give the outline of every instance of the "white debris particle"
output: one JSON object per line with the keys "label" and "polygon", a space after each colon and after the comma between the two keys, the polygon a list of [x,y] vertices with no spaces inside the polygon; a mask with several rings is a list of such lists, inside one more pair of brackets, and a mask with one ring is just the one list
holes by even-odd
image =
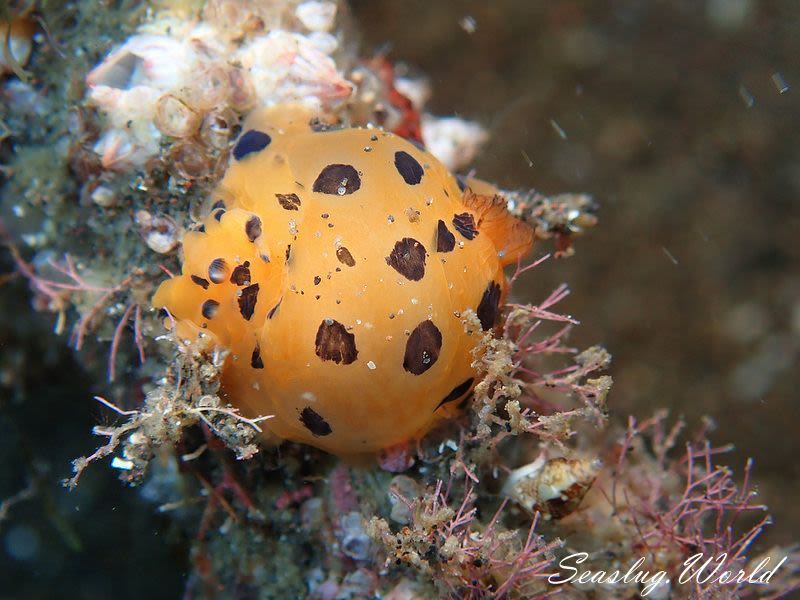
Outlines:
{"label": "white debris particle", "polygon": [[568,139],[567,135],[563,128],[557,123],[555,119],[551,118],[550,123],[553,128],[560,137],[565,140]]}
{"label": "white debris particle", "polygon": [[477,24],[475,19],[470,15],[465,15],[459,22],[460,27],[467,33],[471,35],[475,33],[477,29]]}
{"label": "white debris particle", "polygon": [[742,84],[739,87],[739,94],[743,101],[746,107],[749,109],[753,107],[755,103],[755,98],[747,88]]}
{"label": "white debris particle", "polygon": [[129,460],[120,458],[115,456],[112,460],[111,465],[112,468],[123,470],[132,470],[134,466],[133,462]]}
{"label": "white debris particle", "polygon": [[677,266],[679,262],[670,252],[667,248],[662,246],[662,249],[666,256],[670,259],[673,264]]}
{"label": "white debris particle", "polygon": [[771,75],[771,78],[774,83],[779,94],[784,94],[790,90],[790,86],[785,80],[780,72],[776,72]]}
{"label": "white debris particle", "polygon": [[528,166],[529,167],[533,167],[533,162],[530,158],[526,151],[524,149],[520,149],[520,151],[522,155]]}
{"label": "white debris particle", "polygon": [[367,367],[371,370],[375,370],[376,368],[376,364],[372,361],[368,361],[367,363]]}

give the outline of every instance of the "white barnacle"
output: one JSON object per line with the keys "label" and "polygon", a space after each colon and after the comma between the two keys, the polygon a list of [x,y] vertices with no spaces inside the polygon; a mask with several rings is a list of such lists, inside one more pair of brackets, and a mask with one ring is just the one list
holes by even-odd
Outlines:
{"label": "white barnacle", "polygon": [[295,14],[301,22],[309,31],[320,32],[329,32],[333,27],[337,11],[337,7],[334,2],[318,1],[305,1],[295,9]]}

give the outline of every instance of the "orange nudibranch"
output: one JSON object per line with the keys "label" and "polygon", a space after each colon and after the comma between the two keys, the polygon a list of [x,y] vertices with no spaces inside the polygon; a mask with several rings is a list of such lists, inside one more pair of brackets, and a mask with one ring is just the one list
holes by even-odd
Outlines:
{"label": "orange nudibranch", "polygon": [[474,310],[483,330],[495,329],[507,284],[503,269],[531,250],[532,229],[511,216],[499,199],[462,189],[458,180],[432,155],[394,134],[367,128],[327,129],[302,108],[261,109],[249,117],[232,152],[231,164],[216,193],[214,206],[200,230],[185,235],[183,274],[161,284],[153,304],[167,308],[184,332],[205,331],[230,352],[223,369],[222,397],[248,416],[275,415],[263,425],[274,438],[303,442],[342,456],[369,453],[419,437],[439,420],[452,414],[476,383],[472,352],[480,337],[466,327],[465,310]]}

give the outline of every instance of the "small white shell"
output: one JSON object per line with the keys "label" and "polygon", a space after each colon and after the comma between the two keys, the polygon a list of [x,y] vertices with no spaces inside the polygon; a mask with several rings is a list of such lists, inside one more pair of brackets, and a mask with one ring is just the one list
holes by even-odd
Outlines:
{"label": "small white shell", "polygon": [[[15,19],[10,24],[5,21],[0,21],[0,41],[5,45],[6,35],[8,35],[8,52],[18,68],[24,67],[27,63],[32,50],[32,38],[34,29],[31,23],[26,19]],[[0,75],[13,72],[11,65],[5,62],[5,53],[0,52]]]}
{"label": "small white shell", "polygon": [[105,208],[113,206],[115,203],[115,196],[112,189],[103,185],[99,185],[91,192],[91,200],[97,205]]}
{"label": "small white shell", "polygon": [[198,130],[201,120],[201,116],[178,98],[170,94],[166,94],[160,97],[156,105],[155,124],[162,133],[168,136],[178,138],[190,137]]}
{"label": "small white shell", "polygon": [[502,493],[530,512],[539,511],[546,518],[560,519],[575,510],[592,484],[600,467],[600,461],[582,458],[570,459],[562,457],[547,459],[542,454],[533,462],[512,471],[503,487]]}
{"label": "small white shell", "polygon": [[145,242],[150,249],[158,253],[163,254],[167,253],[174,249],[177,245],[181,234],[180,229],[172,218],[162,215],[155,215],[143,210],[139,210],[135,216],[135,221]]}

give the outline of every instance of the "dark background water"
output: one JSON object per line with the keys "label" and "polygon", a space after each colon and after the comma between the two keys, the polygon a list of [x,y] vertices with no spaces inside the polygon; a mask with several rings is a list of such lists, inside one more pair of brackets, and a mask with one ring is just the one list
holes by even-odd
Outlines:
{"label": "dark background water", "polygon": [[[768,541],[785,544],[798,540],[800,483],[798,405],[800,342],[800,143],[800,6],[794,2],[727,0],[660,2],[522,1],[376,2],[354,1],[367,47],[377,48],[391,39],[391,57],[408,61],[430,76],[434,92],[430,107],[433,113],[458,113],[486,124],[493,136],[475,164],[479,176],[509,188],[534,187],[548,194],[584,190],[601,203],[600,224],[578,243],[575,257],[542,265],[516,293],[527,300],[543,299],[559,282],[567,282],[574,292],[563,306],[583,322],[571,339],[580,348],[602,341],[614,356],[611,408],[619,419],[630,413],[644,418],[661,406],[695,424],[706,414],[718,424],[711,441],[737,446],[726,462],[740,471],[746,457],[753,456],[762,500],[770,505],[776,520]],[[477,29],[470,35],[460,24],[465,16],[473,17]]]}
{"label": "dark background water", "polygon": [[[602,205],[600,226],[578,242],[576,257],[543,265],[516,292],[534,302],[563,280],[574,290],[563,308],[583,321],[571,338],[578,347],[602,341],[615,356],[612,372],[616,382],[610,401],[615,416],[646,416],[664,405],[694,423],[707,414],[718,423],[713,441],[737,445],[726,462],[739,469],[747,456],[755,456],[757,483],[776,520],[766,542],[795,542],[800,532],[797,403],[800,326],[799,230],[800,147],[797,143],[800,120],[800,8],[792,1],[719,0],[663,2],[538,2],[504,0],[435,2],[412,0],[378,2],[358,0],[352,4],[367,53],[391,43],[390,59],[407,61],[429,75],[435,92],[429,108],[439,114],[457,113],[486,124],[493,137],[475,164],[480,176],[508,188],[532,186],[546,193],[581,191],[593,194]],[[89,401],[96,389],[47,320],[31,312],[25,285],[18,281],[0,286],[0,350],[4,372],[0,376],[0,500],[24,487],[31,474],[40,473],[40,495],[15,507],[0,529],[0,598],[79,598],[179,597],[187,568],[186,543],[134,491],[121,487],[110,468],[91,468],[77,491],[67,495],[57,481],[68,474],[68,460],[94,447],[90,431],[101,413]],[[477,28],[471,35],[459,24],[465,16],[473,17]],[[12,267],[3,253],[1,272]]]}

